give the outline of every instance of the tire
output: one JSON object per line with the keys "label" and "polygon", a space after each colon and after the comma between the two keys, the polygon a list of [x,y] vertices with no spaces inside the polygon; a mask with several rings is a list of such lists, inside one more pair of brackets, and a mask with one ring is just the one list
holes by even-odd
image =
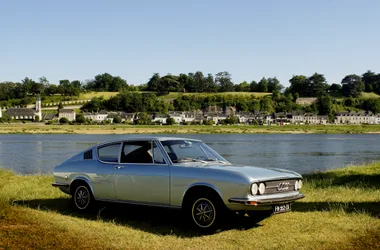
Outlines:
{"label": "tire", "polygon": [[75,187],[74,192],[72,196],[72,198],[75,208],[81,211],[87,211],[91,209],[93,205],[94,201],[94,199],[90,189],[88,185],[86,184],[81,183]]}
{"label": "tire", "polygon": [[189,198],[184,208],[185,212],[185,216],[192,226],[199,230],[203,232],[215,232],[221,224],[221,220],[225,214],[226,209],[224,205],[219,198],[212,194],[206,193],[203,195],[193,196]]}

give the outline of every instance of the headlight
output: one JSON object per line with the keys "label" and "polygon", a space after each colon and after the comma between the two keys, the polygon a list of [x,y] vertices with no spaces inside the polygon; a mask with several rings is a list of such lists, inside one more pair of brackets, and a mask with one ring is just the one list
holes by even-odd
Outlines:
{"label": "headlight", "polygon": [[295,190],[297,191],[299,188],[299,181],[297,181],[299,180],[295,181]]}
{"label": "headlight", "polygon": [[258,186],[256,183],[253,183],[251,186],[251,193],[252,195],[256,195],[258,192],[259,187]]}
{"label": "headlight", "polygon": [[298,189],[301,189],[303,185],[303,184],[302,180],[299,180],[298,183]]}
{"label": "headlight", "polygon": [[264,183],[260,183],[259,188],[259,192],[260,194],[264,194],[265,192],[265,184]]}

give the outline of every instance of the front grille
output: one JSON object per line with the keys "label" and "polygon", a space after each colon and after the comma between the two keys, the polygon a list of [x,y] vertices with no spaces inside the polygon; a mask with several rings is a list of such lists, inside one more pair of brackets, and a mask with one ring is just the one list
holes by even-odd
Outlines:
{"label": "front grille", "polygon": [[92,160],[93,159],[92,156],[92,150],[90,150],[84,153],[84,160]]}
{"label": "front grille", "polygon": [[[265,192],[265,194],[270,194],[283,193],[288,192],[295,191],[295,185],[296,179],[286,179],[284,180],[280,180],[270,181],[264,182],[266,187]],[[285,185],[289,184],[287,190],[286,188],[281,190],[281,186],[278,186],[282,183],[286,183]],[[283,184],[282,186],[284,186]]]}

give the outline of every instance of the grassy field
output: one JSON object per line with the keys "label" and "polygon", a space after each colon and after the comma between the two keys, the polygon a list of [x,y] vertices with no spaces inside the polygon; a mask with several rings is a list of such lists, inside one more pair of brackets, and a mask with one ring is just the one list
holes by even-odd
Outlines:
{"label": "grassy field", "polygon": [[292,212],[272,216],[257,223],[252,223],[247,217],[229,219],[227,225],[221,232],[209,235],[200,235],[184,226],[179,213],[161,209],[145,208],[122,205],[99,204],[96,211],[87,213],[77,213],[71,204],[69,197],[51,186],[52,177],[47,175],[20,176],[5,170],[0,170],[0,249],[173,249],[373,249],[380,249],[380,163],[374,163],[369,165],[352,167],[305,176],[303,192],[307,197],[295,203]]}
{"label": "grassy field", "polygon": [[93,98],[94,97],[98,97],[102,96],[106,99],[108,99],[113,96],[117,95],[120,92],[86,92],[88,93],[84,93],[80,94],[79,99],[80,100],[89,100]]}
{"label": "grassy field", "polygon": [[[197,95],[201,96],[218,95],[236,95],[249,96],[253,95],[257,97],[262,97],[267,95],[271,95],[271,93],[253,92],[231,92],[211,93],[188,93],[170,92],[169,94],[161,96],[165,101],[170,101],[175,99],[183,95]],[[117,92],[89,92],[87,93],[82,94],[79,96],[79,100],[88,100],[93,98],[94,97],[98,97],[102,96],[106,99],[107,99],[119,93]],[[149,93],[149,91],[139,91],[139,93]]]}
{"label": "grassy field", "polygon": [[[359,95],[358,99],[362,99],[379,98],[380,96],[380,95],[377,94],[373,92],[362,92],[360,96]],[[342,94],[335,94],[331,93],[331,94],[333,98],[334,99],[341,100],[347,98]]]}
{"label": "grassy field", "polygon": [[296,125],[274,126],[258,126],[238,125],[230,126],[226,125],[220,126],[192,125],[186,126],[176,125],[168,126],[152,125],[148,126],[138,125],[140,126],[132,125],[48,125],[37,123],[13,123],[11,124],[0,124],[0,134],[18,134],[22,133],[41,134],[60,134],[64,133],[73,134],[195,134],[202,133],[206,134],[215,133],[258,133],[262,134],[269,133],[308,134],[318,133],[319,134],[350,134],[373,133],[380,133],[380,125]]}

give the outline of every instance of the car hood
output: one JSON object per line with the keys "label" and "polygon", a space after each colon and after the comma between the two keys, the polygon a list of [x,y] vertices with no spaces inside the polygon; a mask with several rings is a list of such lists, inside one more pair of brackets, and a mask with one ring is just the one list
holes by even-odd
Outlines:
{"label": "car hood", "polygon": [[266,168],[250,166],[240,165],[204,165],[201,167],[206,167],[208,168],[221,170],[235,172],[247,175],[247,176],[253,180],[258,180],[256,181],[272,179],[297,178],[301,178],[303,177],[299,174],[295,172],[288,170],[277,168]]}

